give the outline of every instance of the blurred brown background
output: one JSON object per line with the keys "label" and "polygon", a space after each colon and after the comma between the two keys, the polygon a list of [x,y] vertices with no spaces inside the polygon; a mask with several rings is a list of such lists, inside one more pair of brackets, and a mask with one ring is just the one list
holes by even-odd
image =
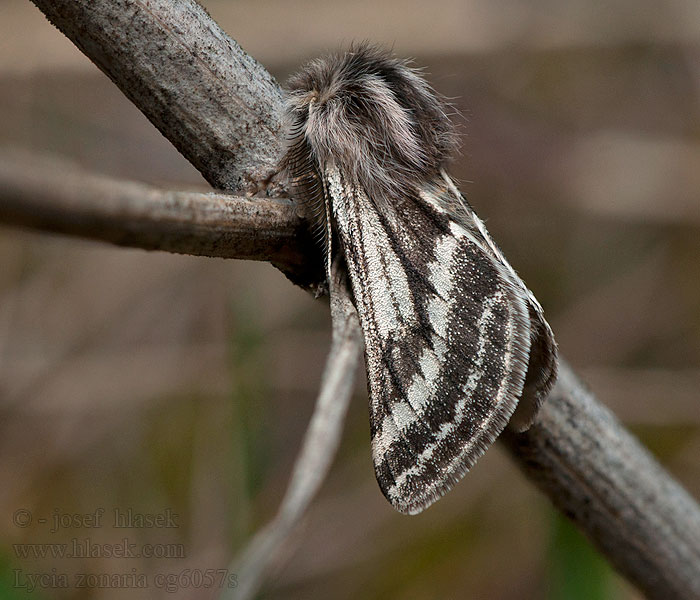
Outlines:
{"label": "blurred brown background", "polygon": [[[696,498],[700,495],[700,5],[694,0],[615,2],[446,0],[433,2],[211,1],[204,5],[225,30],[282,81],[306,59],[366,38],[416,59],[438,91],[454,100],[464,145],[451,170],[509,259],[543,303],[563,353],[603,401],[631,428]],[[26,598],[29,573],[69,574],[69,589],[46,585],[28,595],[40,598],[216,598],[217,592],[190,585],[170,594],[154,585],[155,575],[224,568],[249,534],[271,517],[280,499],[313,403],[329,341],[328,307],[292,286],[270,265],[149,253],[1,228],[0,245],[0,598]],[[359,384],[349,415],[340,455],[289,556],[265,598],[628,598],[641,597],[605,565],[516,470],[499,447],[489,452],[455,490],[424,514],[410,518],[395,513],[381,495],[372,473],[365,387]],[[0,0],[0,144],[60,155],[102,173],[174,187],[203,187],[202,178],[79,51],[56,31],[28,1]],[[14,544],[118,543],[125,537],[134,544],[180,544],[186,556],[169,558],[33,558]],[[76,573],[145,574],[149,589],[75,589]],[[112,528],[112,509],[137,513],[177,512],[177,528]],[[106,508],[102,526],[50,529],[54,513],[87,514]],[[26,527],[18,526],[18,510],[29,510],[34,520]]]}

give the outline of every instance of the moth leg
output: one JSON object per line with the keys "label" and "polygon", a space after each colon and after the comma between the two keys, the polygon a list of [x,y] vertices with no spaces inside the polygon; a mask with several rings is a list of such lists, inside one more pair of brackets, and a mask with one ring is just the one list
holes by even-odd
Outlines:
{"label": "moth leg", "polygon": [[346,412],[353,389],[355,376],[363,348],[363,340],[357,314],[353,304],[341,261],[337,260],[331,266],[330,299],[332,323],[332,338],[331,349],[325,367],[319,396],[300,451],[296,459],[290,482],[275,518],[257,534],[232,563],[231,570],[238,574],[238,586],[232,593],[232,598],[243,599],[252,598],[263,583],[266,573],[278,558],[285,542],[301,519],[325,478],[339,445]]}

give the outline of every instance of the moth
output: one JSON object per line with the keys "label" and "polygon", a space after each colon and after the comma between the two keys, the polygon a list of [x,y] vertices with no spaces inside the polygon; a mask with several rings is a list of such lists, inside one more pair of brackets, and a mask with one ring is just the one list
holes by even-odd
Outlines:
{"label": "moth", "polygon": [[401,513],[417,514],[453,488],[508,424],[520,431],[528,428],[555,381],[557,370],[557,347],[540,305],[510,265],[444,168],[456,146],[456,133],[447,114],[448,106],[410,64],[373,45],[360,44],[346,52],[312,61],[289,80],[287,99],[289,144],[282,163],[294,195],[303,202],[317,233],[329,278],[332,260],[343,259],[364,338],[373,462],[379,486],[390,503]]}

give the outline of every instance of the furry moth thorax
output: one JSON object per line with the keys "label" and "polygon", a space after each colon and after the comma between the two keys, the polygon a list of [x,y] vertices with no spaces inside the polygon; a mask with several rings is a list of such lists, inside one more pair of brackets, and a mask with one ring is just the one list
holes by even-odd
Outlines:
{"label": "furry moth thorax", "polygon": [[347,52],[314,60],[288,81],[288,117],[290,121],[291,143],[305,146],[304,151],[310,153],[317,164],[325,164],[330,160],[342,162],[341,169],[355,177],[357,183],[374,199],[393,197],[408,192],[434,176],[450,157],[457,144],[457,137],[446,112],[447,106],[420,76],[403,61],[380,48],[364,44],[354,46]]}

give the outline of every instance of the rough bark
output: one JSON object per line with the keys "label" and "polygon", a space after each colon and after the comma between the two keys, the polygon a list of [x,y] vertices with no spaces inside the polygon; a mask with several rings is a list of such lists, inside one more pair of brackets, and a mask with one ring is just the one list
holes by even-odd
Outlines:
{"label": "rough bark", "polygon": [[35,0],[34,2],[54,25],[60,30],[118,86],[122,91],[202,174],[213,187],[229,191],[254,191],[273,171],[281,150],[281,90],[272,76],[219,27],[199,4],[190,0]]}
{"label": "rough bark", "polygon": [[554,505],[575,522],[611,563],[650,598],[667,599],[700,599],[700,509],[684,488],[678,484],[619,422],[612,413],[595,399],[564,361],[560,361],[559,380],[541,410],[534,424],[527,432],[520,434],[507,431],[502,438],[520,468],[550,498]]}

